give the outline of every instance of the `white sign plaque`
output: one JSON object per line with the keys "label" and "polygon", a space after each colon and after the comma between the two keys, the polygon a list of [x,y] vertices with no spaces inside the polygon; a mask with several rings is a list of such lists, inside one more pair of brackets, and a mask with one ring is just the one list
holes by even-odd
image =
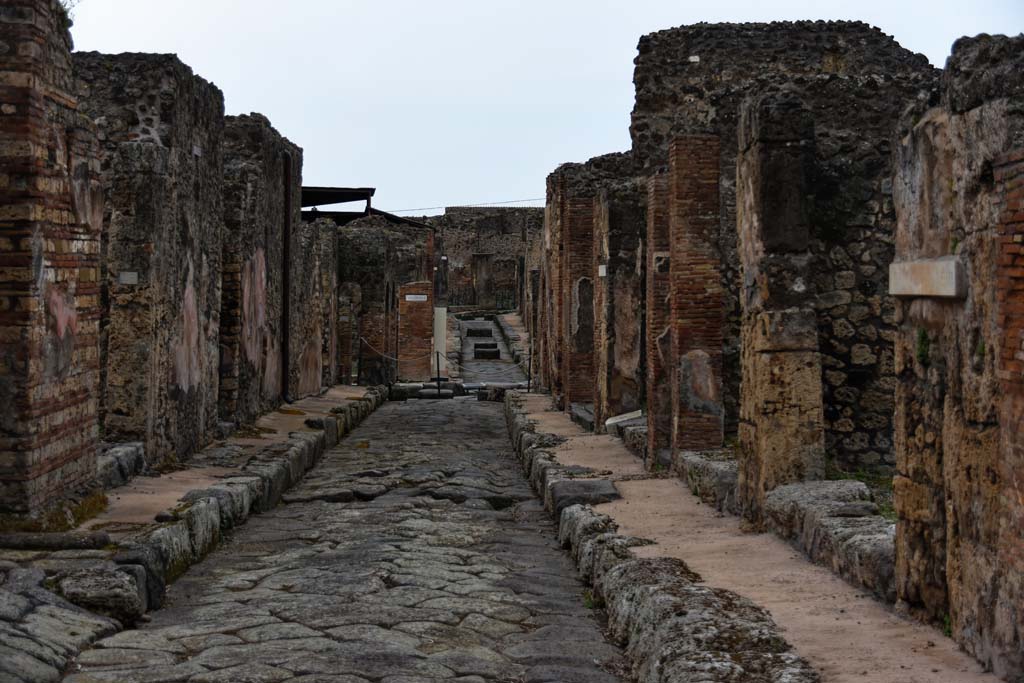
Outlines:
{"label": "white sign plaque", "polygon": [[428,302],[428,296],[423,294],[407,294],[404,299],[408,302]]}

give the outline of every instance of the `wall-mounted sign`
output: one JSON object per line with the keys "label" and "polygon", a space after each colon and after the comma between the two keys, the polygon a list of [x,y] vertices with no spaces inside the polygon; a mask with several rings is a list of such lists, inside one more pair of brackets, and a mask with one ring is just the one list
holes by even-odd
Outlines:
{"label": "wall-mounted sign", "polygon": [[139,276],[138,272],[122,271],[118,277],[118,281],[120,284],[131,285],[137,285],[139,282]]}
{"label": "wall-mounted sign", "polygon": [[606,277],[607,275],[607,265],[602,264],[598,266],[598,273],[599,277]]}
{"label": "wall-mounted sign", "polygon": [[408,302],[428,302],[428,296],[423,294],[407,294],[404,299]]}

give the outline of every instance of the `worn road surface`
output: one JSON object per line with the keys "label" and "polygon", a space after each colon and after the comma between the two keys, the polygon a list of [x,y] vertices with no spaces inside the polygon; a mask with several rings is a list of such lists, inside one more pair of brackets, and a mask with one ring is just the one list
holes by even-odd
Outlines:
{"label": "worn road surface", "polygon": [[614,683],[625,666],[620,651],[607,642],[570,561],[555,541],[555,529],[523,480],[511,456],[500,404],[461,400],[387,403],[337,446],[286,498],[289,504],[252,519],[225,544],[170,587],[168,605],[141,629],[119,633],[83,653],[65,681],[172,682],[416,683],[424,681]]}

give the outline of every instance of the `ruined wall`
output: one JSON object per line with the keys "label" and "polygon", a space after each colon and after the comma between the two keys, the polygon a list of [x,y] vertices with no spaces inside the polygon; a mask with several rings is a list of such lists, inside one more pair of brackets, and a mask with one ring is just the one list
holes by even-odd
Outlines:
{"label": "ruined wall", "polygon": [[221,92],[171,55],[76,53],[73,58],[76,87],[82,109],[98,126],[102,143],[105,202],[101,277],[104,311],[101,333],[101,420],[105,440],[144,440],[147,460],[154,463],[173,457],[184,458],[205,444],[218,419],[219,321],[221,303],[222,211],[224,110]]}
{"label": "ruined wall", "polygon": [[762,95],[745,104],[741,121],[737,179],[738,231],[743,278],[742,305],[742,381],[738,497],[743,512],[750,520],[761,522],[765,495],[780,485],[825,477],[825,457],[822,374],[815,307],[816,288],[807,266],[812,260],[807,198],[812,192],[807,183],[814,163],[814,123],[811,113],[795,95],[786,91]]}
{"label": "ruined wall", "polygon": [[519,304],[520,279],[517,272],[519,261],[526,249],[526,245],[538,237],[543,229],[543,208],[449,207],[442,216],[425,217],[421,220],[437,227],[444,242],[444,254],[447,258],[448,306],[475,306],[505,310],[516,308]]}
{"label": "ruined wall", "polygon": [[957,642],[1010,681],[1024,674],[1024,645],[1020,625],[1024,620],[1024,533],[1022,524],[1021,395],[1021,197],[1024,138],[1024,38],[981,37],[958,40],[944,72],[940,106],[911,116],[897,147],[894,195],[898,219],[893,289],[899,295],[895,431],[897,474],[895,480],[897,587],[899,599],[927,619],[947,621]]}
{"label": "ruined wall", "polygon": [[633,166],[630,154],[616,153],[593,158],[584,164],[572,163],[562,165],[549,176],[545,220],[543,268],[545,307],[543,314],[544,357],[541,364],[544,381],[566,410],[571,403],[594,403],[594,308],[593,304],[595,271],[593,230],[596,216],[596,198],[603,189],[631,181]]}
{"label": "ruined wall", "polygon": [[671,353],[671,245],[669,225],[669,181],[667,173],[652,175],[647,181],[646,284],[645,326],[646,332],[646,402],[648,434],[648,453],[652,461],[666,464],[671,462],[672,414]]}
{"label": "ruined wall", "polygon": [[641,38],[635,71],[636,101],[632,116],[631,133],[637,167],[648,173],[666,164],[671,140],[688,133],[714,133],[720,137],[720,231],[716,238],[721,257],[721,288],[724,293],[723,378],[726,434],[737,432],[740,385],[740,278],[736,234],[736,169],[737,129],[742,101],[766,89],[787,85],[801,92],[816,118],[818,162],[810,185],[816,194],[811,209],[812,251],[822,257],[810,276],[816,280],[825,391],[827,447],[840,466],[853,469],[891,464],[892,302],[885,295],[894,221],[889,189],[890,150],[889,137],[901,111],[935,80],[935,72],[923,56],[910,53],[880,31],[858,22],[777,22],[770,24],[700,24],[656,32]]}
{"label": "ruined wall", "polygon": [[318,301],[322,323],[321,351],[322,361],[322,369],[321,386],[330,387],[339,382],[339,360],[341,344],[341,332],[338,316],[340,290],[337,269],[337,258],[338,240],[335,226],[322,221],[317,230],[320,238],[319,249],[320,301]]}
{"label": "ruined wall", "polygon": [[432,260],[428,259],[427,229],[397,225],[378,215],[359,219],[337,229],[338,241],[337,247],[338,281],[341,288],[359,287],[356,354],[354,361],[358,369],[359,384],[383,384],[394,380],[398,333],[398,288],[405,283],[432,279]]}
{"label": "ruined wall", "polygon": [[398,288],[399,302],[398,371],[398,379],[408,381],[428,381],[431,377],[433,343],[433,284],[430,280],[403,284]]}
{"label": "ruined wall", "polygon": [[280,403],[284,385],[282,356],[284,351],[284,241],[301,221],[301,190],[302,150],[281,136],[261,114],[226,117],[224,139],[224,202],[223,281],[220,326],[220,382],[219,411],[222,419],[242,424],[251,422]]}
{"label": "ruined wall", "polygon": [[602,190],[597,199],[594,232],[593,256],[595,329],[594,334],[595,363],[594,412],[595,425],[601,425],[607,418],[640,409],[644,401],[645,370],[644,365],[644,290],[645,264],[643,247],[646,229],[646,186],[638,180],[615,188]]}
{"label": "ruined wall", "polygon": [[[338,356],[337,362],[338,382],[345,384],[350,384],[358,381],[359,325],[359,311],[361,307],[361,288],[355,283],[340,283],[337,312]],[[340,239],[338,245],[342,247]]]}
{"label": "ruined wall", "polygon": [[724,444],[725,410],[723,399],[723,292],[720,279],[721,261],[716,239],[719,220],[719,138],[711,135],[688,135],[677,138],[670,147],[668,183],[670,251],[671,345],[672,451],[719,448]]}
{"label": "ruined wall", "polygon": [[96,468],[99,298],[99,243],[103,203],[95,131],[88,120],[81,116],[73,93],[66,14],[55,0],[6,0],[0,12],[3,49],[0,54],[2,115],[0,122],[0,380],[0,512],[37,513],[93,478]]}
{"label": "ruined wall", "polygon": [[303,222],[296,225],[292,237],[290,255],[290,282],[288,378],[287,399],[294,400],[319,393],[323,385],[326,365],[334,365],[333,350],[328,356],[323,349],[336,349],[336,326],[334,319],[337,303],[337,280],[332,271],[338,257],[335,248],[337,225],[329,219],[320,219],[312,223]]}

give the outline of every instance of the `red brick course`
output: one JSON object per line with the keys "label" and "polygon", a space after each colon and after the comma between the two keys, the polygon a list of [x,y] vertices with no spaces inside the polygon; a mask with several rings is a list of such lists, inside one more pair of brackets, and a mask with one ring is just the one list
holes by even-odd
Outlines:
{"label": "red brick course", "polygon": [[565,199],[561,234],[562,252],[562,327],[561,336],[563,347],[562,380],[565,399],[564,406],[567,411],[572,403],[593,403],[594,375],[593,244],[593,236],[595,213],[595,198],[590,196]]}
{"label": "red brick course", "polygon": [[671,242],[671,275],[672,357],[675,364],[672,383],[673,449],[705,449],[721,447],[724,437],[724,411],[722,399],[723,343],[722,331],[725,317],[724,292],[721,283],[721,259],[715,242],[719,224],[719,141],[717,136],[694,135],[677,138],[669,149],[669,218]]}

